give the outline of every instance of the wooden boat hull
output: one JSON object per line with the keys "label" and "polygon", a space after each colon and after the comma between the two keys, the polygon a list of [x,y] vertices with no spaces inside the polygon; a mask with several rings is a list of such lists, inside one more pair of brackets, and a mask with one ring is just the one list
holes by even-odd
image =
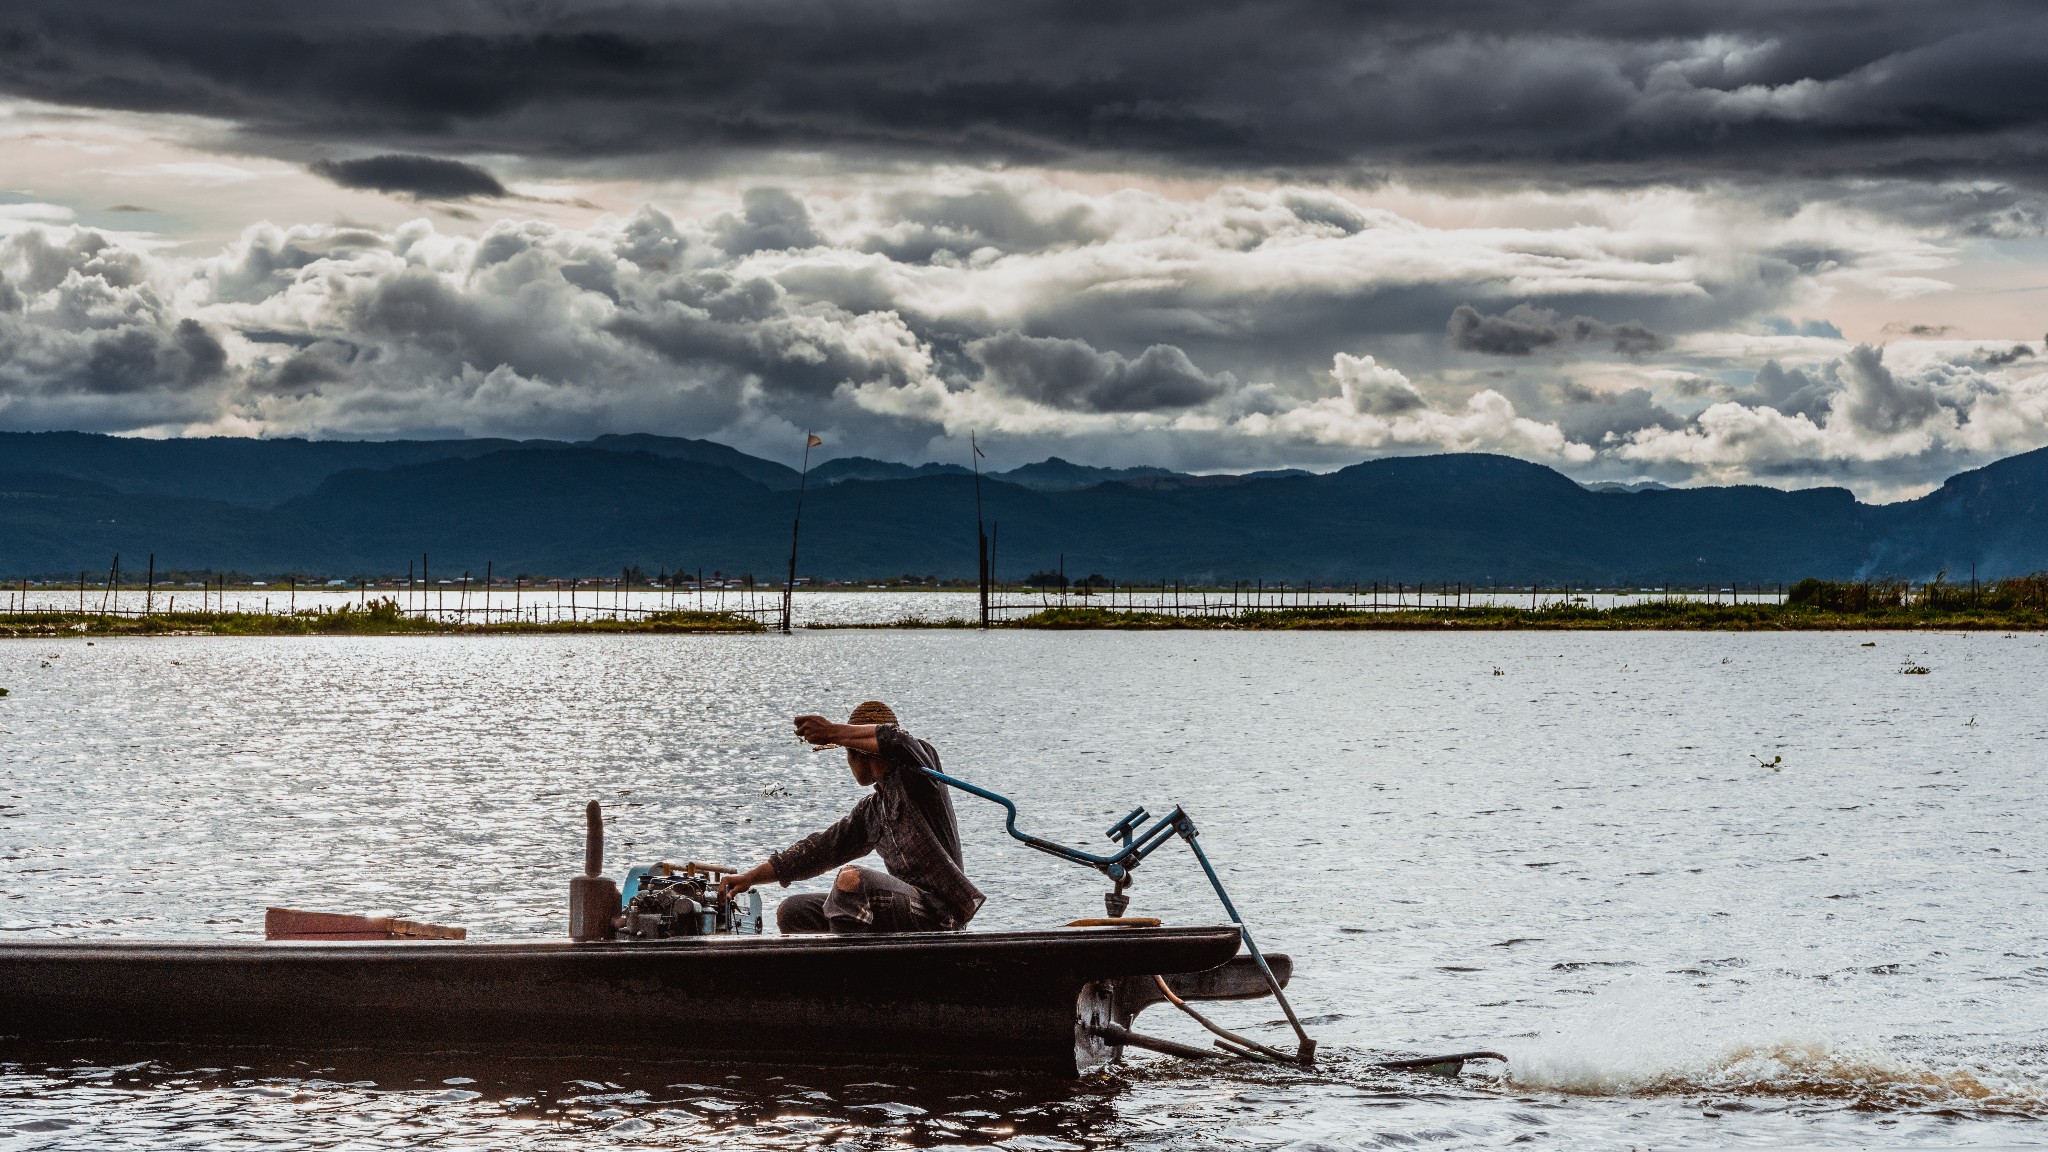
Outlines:
{"label": "wooden boat hull", "polygon": [[454,943],[450,942],[248,943],[24,942],[0,944],[0,1034],[23,1039],[255,1043],[281,1046],[665,1052],[684,1059],[737,1059],[815,1064],[902,1063],[961,1069],[1024,1069],[1070,1075],[1103,1054],[1078,1012],[1109,1003],[1117,980],[1214,969],[1236,955],[1241,937],[1235,926],[1149,929],[1073,928],[1026,932],[938,933],[862,937],[718,936],[631,943]]}

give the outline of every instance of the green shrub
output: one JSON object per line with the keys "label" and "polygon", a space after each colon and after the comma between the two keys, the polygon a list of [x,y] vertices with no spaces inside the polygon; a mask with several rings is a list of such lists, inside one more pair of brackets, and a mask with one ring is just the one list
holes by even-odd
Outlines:
{"label": "green shrub", "polygon": [[1889,579],[1843,582],[1807,578],[1796,583],[1787,594],[1788,603],[1807,606],[1824,611],[1840,613],[1863,613],[1879,609],[1900,608],[1906,603],[1907,585],[1902,581]]}

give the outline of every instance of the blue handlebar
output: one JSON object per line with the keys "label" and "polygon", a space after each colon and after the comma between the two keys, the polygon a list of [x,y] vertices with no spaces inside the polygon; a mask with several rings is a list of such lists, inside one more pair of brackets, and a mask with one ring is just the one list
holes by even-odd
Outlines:
{"label": "blue handlebar", "polygon": [[1140,834],[1134,831],[1149,815],[1140,805],[1105,833],[1112,840],[1122,839],[1121,849],[1113,855],[1094,854],[1022,832],[1016,826],[1018,814],[1015,803],[1003,795],[925,767],[924,773],[947,785],[1001,805],[1006,811],[1006,830],[1010,836],[1028,846],[1059,858],[1097,869],[1118,885],[1119,893],[1135,868],[1148,856],[1176,834],[1187,842],[1231,921],[1237,925],[1247,949],[1280,1004],[1299,1041],[1297,1060],[1305,1066],[1313,1062],[1316,1045],[1306,1034],[1284,992],[1199,843],[1197,827],[1179,805]]}
{"label": "blue handlebar", "polygon": [[1106,833],[1112,839],[1123,838],[1122,848],[1114,854],[1100,855],[1063,845],[1020,831],[1016,825],[1018,813],[1015,803],[998,793],[927,768],[926,774],[945,784],[1001,805],[1006,811],[1006,830],[1009,835],[1028,846],[1068,861],[1098,869],[1113,881],[1123,882],[1144,859],[1178,832],[1192,844],[1196,829],[1179,806],[1141,833],[1134,836],[1134,828],[1148,816],[1143,807],[1136,809]]}

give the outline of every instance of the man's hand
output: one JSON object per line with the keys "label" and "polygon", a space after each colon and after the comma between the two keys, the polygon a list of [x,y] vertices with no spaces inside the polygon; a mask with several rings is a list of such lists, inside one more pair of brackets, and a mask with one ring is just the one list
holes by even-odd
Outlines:
{"label": "man's hand", "polygon": [[835,737],[841,725],[823,716],[817,715],[800,715],[794,718],[794,727],[798,737],[815,746],[827,746],[840,743]]}
{"label": "man's hand", "polygon": [[719,891],[722,899],[728,899],[737,894],[742,893],[764,882],[771,882],[777,879],[771,862],[764,862],[743,872],[723,875],[719,880]]}
{"label": "man's hand", "polygon": [[820,715],[801,715],[794,718],[795,731],[800,738],[817,747],[838,746],[871,755],[880,753],[875,737],[875,725],[840,724]]}

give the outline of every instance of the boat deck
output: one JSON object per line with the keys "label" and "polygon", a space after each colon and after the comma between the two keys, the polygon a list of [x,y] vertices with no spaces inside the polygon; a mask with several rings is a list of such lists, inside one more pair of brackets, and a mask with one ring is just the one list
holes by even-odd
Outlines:
{"label": "boat deck", "polygon": [[1077,1003],[1116,979],[1199,972],[1224,964],[1239,950],[1240,931],[1223,927],[1093,928],[858,936],[705,936],[645,942],[504,941],[193,942],[56,940],[0,942],[0,1033],[21,1038],[255,1043],[313,1048],[334,1046],[508,1048],[534,1052],[628,1050],[804,1063],[895,1062],[958,1068],[1025,1068],[1071,1074],[1088,1054],[1077,1036]]}

